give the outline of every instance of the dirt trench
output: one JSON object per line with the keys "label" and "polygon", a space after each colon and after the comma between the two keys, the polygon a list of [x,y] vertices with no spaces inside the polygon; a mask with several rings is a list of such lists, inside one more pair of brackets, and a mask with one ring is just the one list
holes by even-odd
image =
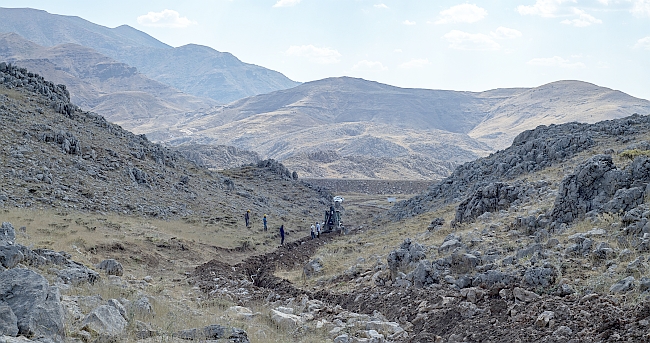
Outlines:
{"label": "dirt trench", "polygon": [[[524,302],[513,299],[503,299],[499,293],[501,289],[512,290],[516,285],[506,287],[502,285],[483,289],[486,295],[471,304],[456,290],[446,285],[436,285],[427,289],[380,286],[358,288],[347,293],[335,293],[323,289],[312,291],[297,287],[290,282],[274,275],[276,269],[300,268],[310,260],[318,248],[336,238],[336,234],[323,234],[320,239],[304,238],[284,245],[272,252],[263,255],[253,256],[234,266],[215,260],[209,262],[196,268],[193,277],[202,290],[209,293],[216,287],[212,281],[215,275],[232,280],[251,280],[252,284],[248,290],[255,300],[263,300],[273,293],[282,299],[295,298],[305,295],[312,299],[323,301],[328,306],[322,315],[334,314],[336,305],[348,311],[372,315],[374,311],[378,311],[391,321],[397,322],[411,333],[405,342],[617,342],[621,341],[640,342],[650,342],[650,304],[647,300],[636,305],[622,305],[614,298],[604,295],[593,296],[587,300],[578,294],[563,297],[544,295],[533,301]],[[545,311],[553,311],[554,317],[548,325],[536,324],[538,316]]]}

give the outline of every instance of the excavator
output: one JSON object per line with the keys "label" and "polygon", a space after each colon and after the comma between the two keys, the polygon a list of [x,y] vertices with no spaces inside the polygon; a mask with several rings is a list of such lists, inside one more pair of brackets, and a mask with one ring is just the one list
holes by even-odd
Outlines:
{"label": "excavator", "polygon": [[333,199],[333,204],[329,210],[325,211],[324,223],[322,228],[322,232],[338,232],[340,234],[345,232],[345,228],[341,220],[341,212],[342,208],[341,204],[343,201],[345,199],[339,196],[335,196]]}

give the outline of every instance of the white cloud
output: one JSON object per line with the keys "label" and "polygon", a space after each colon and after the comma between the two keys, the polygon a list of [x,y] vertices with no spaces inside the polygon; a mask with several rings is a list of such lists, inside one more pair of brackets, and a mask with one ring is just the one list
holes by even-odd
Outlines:
{"label": "white cloud", "polygon": [[650,17],[650,0],[635,0],[634,3],[633,7],[631,11],[635,16],[642,17]]}
{"label": "white cloud", "polygon": [[485,9],[481,8],[474,4],[460,4],[452,7],[446,10],[440,11],[440,19],[434,22],[434,24],[461,23],[471,23],[479,21],[487,16],[487,12]]}
{"label": "white cloud", "polygon": [[285,54],[289,56],[300,57],[304,57],[308,58],[312,62],[323,64],[329,64],[336,63],[340,62],[340,57],[342,56],[337,50],[326,47],[316,47],[313,45],[302,45],[300,46],[290,46],[285,53]]}
{"label": "white cloud", "polygon": [[380,62],[376,61],[361,60],[352,67],[352,70],[359,71],[383,71],[389,69]]}
{"label": "white cloud", "polygon": [[522,36],[522,34],[519,30],[503,27],[499,27],[493,32],[491,32],[491,36],[498,39],[512,39],[517,38]]}
{"label": "white cloud", "polygon": [[197,23],[188,19],[187,17],[181,17],[179,13],[173,10],[166,9],[160,12],[149,12],[145,15],[142,15],[137,18],[137,21],[140,25],[152,27],[184,28]]}
{"label": "white cloud", "polygon": [[579,17],[571,20],[568,19],[561,22],[562,24],[571,25],[578,27],[585,27],[589,26],[593,24],[601,24],[603,21],[592,16],[577,8],[573,8],[573,13]]}
{"label": "white cloud", "polygon": [[558,56],[556,56],[549,58],[535,58],[527,62],[527,64],[535,66],[557,67],[566,68],[585,68],[586,66],[580,62],[576,62],[572,63],[565,59]]}
{"label": "white cloud", "polygon": [[416,22],[414,21],[405,20],[403,23],[404,25],[413,26],[411,25],[416,25]]}
{"label": "white cloud", "polygon": [[301,2],[301,0],[279,0],[272,6],[275,7],[289,7],[294,6]]}
{"label": "white cloud", "polygon": [[650,36],[648,36],[638,40],[634,47],[635,49],[639,49],[650,50]]}
{"label": "white cloud", "polygon": [[394,52],[397,53],[402,53],[403,52],[402,49],[395,49]]}
{"label": "white cloud", "polygon": [[425,67],[425,66],[430,64],[430,62],[426,59],[413,59],[409,61],[399,65],[399,68],[404,69],[412,69]]}
{"label": "white cloud", "polygon": [[463,50],[496,50],[500,49],[500,45],[489,36],[484,34],[472,34],[457,30],[453,30],[442,36],[450,43],[449,47],[454,49]]}
{"label": "white cloud", "polygon": [[374,6],[375,8],[384,9],[388,9],[390,8],[386,5],[382,3],[378,4],[375,4]]}
{"label": "white cloud", "polygon": [[518,12],[522,15],[538,15],[542,17],[552,18],[557,16],[557,13],[561,4],[567,2],[576,2],[576,0],[536,0],[536,3],[534,5],[530,6],[521,5],[517,7]]}

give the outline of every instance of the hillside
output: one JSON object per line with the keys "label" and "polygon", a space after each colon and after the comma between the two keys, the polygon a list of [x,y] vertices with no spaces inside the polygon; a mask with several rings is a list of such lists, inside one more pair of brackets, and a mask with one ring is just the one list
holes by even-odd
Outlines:
{"label": "hillside", "polygon": [[14,63],[26,67],[35,72],[58,84],[66,84],[71,96],[71,101],[84,109],[100,113],[112,122],[118,122],[129,128],[134,125],[146,126],[149,122],[153,121],[163,124],[166,117],[174,118],[186,112],[214,106],[216,102],[212,100],[188,95],[139,73],[135,68],[102,55],[89,48],[74,44],[64,44],[47,48],[33,43],[14,33],[0,33],[0,60]]}
{"label": "hillside", "polygon": [[45,11],[26,8],[0,8],[0,32],[13,32],[37,44],[47,47],[70,43],[90,48],[117,61],[130,65],[151,78],[191,95],[210,98],[219,103],[228,103],[235,100],[255,95],[293,87],[299,84],[278,72],[254,65],[242,62],[230,53],[217,51],[211,48],[192,45],[175,48],[163,43],[144,33],[126,25],[110,28],[95,24],[78,17],[51,14]]}
{"label": "hillside", "polygon": [[472,160],[508,146],[516,135],[541,123],[562,123],[574,121],[593,122],[597,120],[619,118],[635,113],[650,114],[650,102],[609,89],[578,81],[562,81],[530,89],[498,89],[478,93],[400,88],[361,79],[342,77],[309,82],[291,89],[250,97],[210,111],[188,114],[175,125],[157,129],[150,127],[137,129],[157,141],[172,145],[188,143],[231,145],[258,152],[262,156],[278,159],[305,177],[403,179],[438,179],[449,175],[457,164]]}

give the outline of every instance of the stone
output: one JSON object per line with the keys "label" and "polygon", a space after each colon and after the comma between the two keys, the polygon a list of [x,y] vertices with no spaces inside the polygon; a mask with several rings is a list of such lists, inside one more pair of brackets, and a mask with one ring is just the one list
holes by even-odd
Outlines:
{"label": "stone", "polygon": [[260,314],[259,312],[253,312],[250,308],[241,306],[231,306],[233,307],[229,307],[226,313],[231,316],[237,319],[242,319],[247,320],[251,319]]}
{"label": "stone", "polygon": [[119,314],[127,320],[128,320],[126,308],[123,305],[123,304],[116,299],[109,299],[107,303],[108,305],[113,307],[118,310]]}
{"label": "stone", "polygon": [[102,270],[108,275],[123,276],[123,265],[114,259],[106,259],[99,263],[96,267],[101,270]]}
{"label": "stone", "polygon": [[152,327],[149,323],[141,322],[143,321],[136,320],[135,323],[135,328],[133,332],[135,336],[139,339],[144,339],[152,337],[155,337],[159,335],[159,332]]}
{"label": "stone", "polygon": [[0,246],[5,245],[14,245],[15,243],[15,230],[10,222],[2,222],[2,224],[0,227]]}
{"label": "stone", "polygon": [[454,223],[462,223],[471,221],[478,217],[484,213],[508,209],[510,205],[524,196],[526,186],[521,184],[515,185],[511,185],[500,182],[492,182],[478,189],[469,197],[468,197],[458,205],[455,216]]}
{"label": "stone", "polygon": [[209,341],[214,340],[226,339],[230,342],[235,343],[249,343],[249,340],[245,331],[241,329],[233,327],[225,327],[217,324],[213,324],[202,328],[195,328],[178,331],[171,336],[187,340]]}
{"label": "stone", "polygon": [[563,297],[564,296],[570,295],[576,292],[574,290],[570,285],[565,284],[561,284],[558,288],[555,293],[555,295]]}
{"label": "stone", "polygon": [[612,285],[609,289],[610,293],[625,293],[631,291],[635,286],[635,278],[632,276],[628,276]]}
{"label": "stone", "polygon": [[434,231],[443,227],[445,222],[446,221],[442,218],[438,217],[433,219],[427,228],[430,231]]}
{"label": "stone", "polygon": [[64,283],[69,284],[76,286],[80,285],[84,283],[93,284],[99,279],[99,274],[96,272],[78,263],[74,262],[75,263],[69,263],[67,268],[59,270],[57,273],[57,275]]}
{"label": "stone", "polygon": [[350,338],[349,338],[348,334],[342,334],[340,335],[335,337],[333,341],[335,343],[348,343],[350,342]]}
{"label": "stone", "polygon": [[555,283],[555,279],[557,274],[554,268],[546,267],[531,267],[526,270],[524,276],[524,280],[526,284],[532,287],[542,286],[543,287],[547,287]]}
{"label": "stone", "polygon": [[303,268],[303,272],[305,276],[305,277],[310,278],[317,275],[321,274],[323,270],[323,266],[322,261],[320,258],[316,258],[307,263]]}
{"label": "stone", "polygon": [[387,263],[391,272],[391,277],[394,279],[398,272],[403,271],[408,267],[426,258],[426,255],[423,248],[420,244],[411,242],[410,238],[406,238],[399,248],[390,252],[387,257]]}
{"label": "stone", "polygon": [[101,305],[90,312],[84,319],[81,324],[82,329],[91,333],[91,334],[99,336],[109,340],[116,340],[125,333],[127,322],[124,317],[120,314],[119,310],[112,306],[106,305]]}
{"label": "stone", "polygon": [[148,297],[144,296],[131,303],[131,308],[134,313],[141,315],[154,315],[155,313],[152,305],[150,302]]}
{"label": "stone", "polygon": [[287,314],[273,309],[271,311],[271,320],[277,325],[284,328],[295,328],[305,323],[302,317],[291,314]]}
{"label": "stone", "polygon": [[550,322],[555,316],[555,315],[553,311],[543,311],[537,318],[534,323],[536,327],[541,328],[548,327]]}
{"label": "stone", "polygon": [[0,301],[0,335],[13,336],[17,336],[19,330],[17,324],[17,318],[7,303],[1,300]]}
{"label": "stone", "polygon": [[438,249],[439,254],[440,253],[445,253],[450,251],[464,246],[465,245],[458,240],[454,239],[451,240],[445,241]]}
{"label": "stone", "polygon": [[640,292],[645,292],[649,290],[650,290],[650,278],[646,277],[642,277],[640,280],[640,283],[639,288]]}
{"label": "stone", "polygon": [[513,290],[513,295],[517,300],[525,302],[530,302],[539,299],[540,297],[539,295],[533,292],[523,289],[519,287],[515,287]]}
{"label": "stone", "polygon": [[568,337],[572,335],[573,331],[567,326],[560,326],[553,332],[553,336],[560,337]]}
{"label": "stone", "polygon": [[0,265],[8,269],[14,268],[17,265],[24,260],[24,256],[22,250],[20,246],[12,245],[0,245]]}
{"label": "stone", "polygon": [[470,302],[465,302],[458,303],[458,309],[462,317],[467,318],[473,317],[478,311],[478,309],[476,305]]}
{"label": "stone", "polygon": [[0,300],[4,300],[16,316],[19,334],[30,337],[35,336],[42,336],[47,337],[56,342],[62,342],[65,335],[64,328],[64,312],[61,302],[58,288],[50,287],[46,279],[39,274],[28,269],[14,268],[1,273],[0,282]]}
{"label": "stone", "polygon": [[366,330],[374,330],[386,336],[391,336],[403,332],[404,330],[398,323],[394,322],[379,321],[375,320],[376,321],[371,321],[367,322],[365,326]]}

